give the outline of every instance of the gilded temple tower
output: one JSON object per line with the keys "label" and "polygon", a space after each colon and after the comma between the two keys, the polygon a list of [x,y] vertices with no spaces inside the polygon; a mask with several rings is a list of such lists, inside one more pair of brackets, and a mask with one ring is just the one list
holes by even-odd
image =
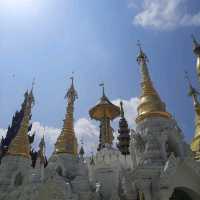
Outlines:
{"label": "gilded temple tower", "polygon": [[195,133],[191,144],[191,148],[194,154],[195,158],[195,159],[200,160],[200,104],[198,98],[199,93],[198,92],[192,85],[190,80],[188,76],[185,77],[187,78],[189,85],[189,96],[191,96],[193,100],[193,102],[195,113]]}
{"label": "gilded temple tower", "polygon": [[[25,92],[24,99],[23,103],[22,103],[20,111],[16,111],[13,117],[11,126],[8,127],[8,130],[5,138],[2,138],[1,146],[1,150],[4,150],[1,158],[0,171],[0,199],[12,199],[8,197],[12,190],[12,188],[24,185],[28,183],[29,178],[29,174],[31,167],[31,159],[30,154],[31,148],[31,144],[33,141],[33,137],[28,135],[28,132],[31,130],[32,126],[30,123],[31,115],[32,117],[31,110],[34,103],[33,87],[30,92],[28,91]],[[7,190],[5,196],[1,194]],[[16,197],[18,195],[15,195],[15,199]]]}
{"label": "gilded temple tower", "polygon": [[[194,107],[195,111],[195,132],[194,137],[191,144],[191,148],[195,155],[195,159],[200,160],[200,104],[198,98],[199,93],[198,92],[192,85],[190,81],[188,75],[186,78],[188,79],[189,85],[189,95],[192,96],[193,100]],[[193,40],[193,51],[196,56],[196,67],[198,79],[200,82],[200,45],[194,36],[192,36]]]}
{"label": "gilded temple tower", "polygon": [[102,83],[101,86],[103,86],[103,94],[100,100],[96,106],[92,108],[89,112],[91,118],[96,120],[99,121],[100,121],[100,138],[98,151],[107,146],[111,147],[113,142],[114,137],[113,136],[113,130],[110,124],[111,121],[120,115],[120,108],[111,103],[105,94],[104,87],[104,86]]}
{"label": "gilded temple tower", "polygon": [[147,64],[149,62],[147,57],[145,53],[143,51],[140,45],[139,44],[140,49],[139,56],[138,54],[137,61],[139,65],[140,65],[142,78],[141,85],[141,93],[138,109],[138,115],[136,119],[137,124],[138,123],[142,120],[146,118],[153,117],[160,117],[169,118],[171,117],[170,113],[166,112],[166,107],[164,102],[162,102],[159,96],[159,95],[155,89],[151,80],[148,69]]}
{"label": "gilded temple tower", "polygon": [[55,145],[55,153],[59,154],[62,153],[66,153],[74,155],[77,155],[77,140],[75,135],[74,126],[74,105],[75,101],[78,97],[77,93],[74,87],[74,79],[72,76],[71,80],[72,80],[71,86],[67,93],[65,97],[67,100],[67,109],[63,127],[60,135],[57,140],[57,141]]}
{"label": "gilded temple tower", "polygon": [[12,155],[16,155],[23,156],[29,158],[30,156],[30,147],[29,138],[27,133],[28,133],[30,127],[29,123],[31,116],[31,112],[32,106],[34,102],[33,89],[29,92],[27,91],[24,96],[25,96],[25,99],[23,105],[22,103],[22,108],[21,115],[23,115],[23,117],[20,126],[16,135],[8,147],[8,151],[7,154]]}
{"label": "gilded temple tower", "polygon": [[[131,147],[130,149],[134,164],[134,178],[136,185],[136,191],[138,191],[138,199],[152,200],[157,199],[169,200],[171,196],[171,191],[173,192],[172,184],[168,180],[171,171],[174,165],[176,158],[183,159],[188,153],[186,149],[189,147],[184,143],[182,132],[176,121],[166,109],[165,103],[161,99],[158,93],[154,87],[148,69],[148,59],[146,55],[140,47],[139,54],[136,58],[141,70],[141,95],[139,99],[138,111],[138,115],[136,119],[136,129],[132,133]],[[152,186],[160,189],[157,190],[152,190]],[[160,181],[156,181],[156,179],[160,179]],[[173,178],[173,172],[171,178]]]}
{"label": "gilded temple tower", "polygon": [[141,71],[141,95],[139,99],[139,104],[137,109],[138,111],[138,115],[136,119],[137,126],[136,127],[136,132],[134,135],[135,140],[139,143],[143,140],[143,150],[142,154],[138,153],[136,157],[137,163],[142,163],[146,165],[148,163],[154,163],[161,164],[166,158],[169,153],[166,147],[167,141],[167,134],[161,131],[168,123],[172,123],[172,119],[171,114],[167,112],[165,104],[161,99],[158,93],[155,89],[152,82],[149,72],[147,64],[149,62],[147,56],[143,51],[140,45],[139,46],[140,48],[138,58],[137,56],[137,61],[140,67]]}

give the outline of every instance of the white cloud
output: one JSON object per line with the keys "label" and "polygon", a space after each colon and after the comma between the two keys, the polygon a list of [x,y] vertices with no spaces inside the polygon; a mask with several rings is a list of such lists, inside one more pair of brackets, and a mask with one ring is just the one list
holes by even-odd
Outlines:
{"label": "white cloud", "polygon": [[[136,25],[139,25],[143,27],[148,27],[161,30],[169,30],[173,29],[177,27],[186,26],[199,26],[200,24],[200,12],[194,14],[188,13],[187,12],[186,8],[191,2],[188,0],[143,0],[142,7],[140,7],[139,11],[134,17],[134,21],[132,22]],[[131,6],[135,1],[135,5],[136,4],[135,0],[132,0]]]}
{"label": "white cloud", "polygon": [[14,17],[24,16],[28,17],[32,15],[35,16],[36,16],[39,10],[39,3],[37,1],[27,0],[0,0],[0,11],[1,11],[0,15],[7,16],[8,12],[10,16],[16,16]]}
{"label": "white cloud", "polygon": [[80,144],[81,139],[82,141],[83,139],[85,152],[89,154],[92,150],[94,152],[97,148],[99,136],[99,130],[97,125],[96,125],[91,121],[85,118],[80,118],[75,124],[75,131]]}
{"label": "white cloud", "polygon": [[[123,101],[125,116],[126,120],[127,118],[128,123],[131,128],[135,128],[135,119],[137,115],[137,107],[139,103],[139,99],[135,97],[128,100],[122,100]],[[121,100],[119,99],[115,100],[111,102],[117,105],[120,106],[120,102]]]}
{"label": "white cloud", "polygon": [[187,26],[191,26],[189,25],[198,26],[200,25],[200,12],[194,15],[188,14],[186,14],[184,15],[180,23],[182,24],[180,25]]}
{"label": "white cloud", "polygon": [[[96,146],[98,142],[98,129],[92,122],[85,118],[81,118],[75,122],[75,130],[78,142],[79,144],[82,139],[84,142],[84,146],[86,153],[90,153],[95,148],[96,150]],[[46,150],[48,158],[53,152],[54,150],[54,145],[61,131],[61,129],[57,129],[59,128],[45,126],[41,124],[38,122],[34,122],[33,125],[31,133],[35,132],[36,134],[34,145],[33,145],[36,150],[38,147],[39,142],[45,131]]]}
{"label": "white cloud", "polygon": [[53,153],[54,149],[54,145],[56,141],[56,140],[59,135],[61,131],[60,129],[53,127],[45,126],[41,124],[39,123],[41,122],[34,122],[32,128],[31,132],[34,133],[35,131],[35,139],[33,147],[37,150],[38,148],[38,146],[42,136],[44,135],[45,136],[46,148],[47,155],[48,157]]}
{"label": "white cloud", "polygon": [[0,138],[2,138],[2,136],[5,137],[7,130],[8,129],[4,129],[0,128]]}
{"label": "white cloud", "polygon": [[[90,120],[86,118],[79,118],[75,123],[75,131],[79,144],[82,139],[84,143],[84,148],[86,153],[89,154],[97,149],[98,142],[99,138],[99,124],[94,121]],[[46,146],[46,152],[48,157],[53,153],[54,149],[54,145],[61,131],[61,129],[42,125],[40,122],[34,122],[32,128],[31,132],[36,133],[35,137],[35,141],[33,146],[36,150],[37,148],[40,140],[44,133],[45,136]],[[139,101],[138,98],[132,98],[129,100],[123,100],[124,105],[125,117],[126,117],[129,124],[130,128],[134,128],[135,124],[134,119],[136,118],[137,112],[137,106]],[[118,126],[118,120],[114,120],[113,125],[114,128],[117,132]],[[0,129],[0,137],[5,135],[6,133],[6,129]],[[118,99],[111,102],[119,106],[120,104],[120,99]],[[114,134],[115,136],[119,133],[115,132]]]}

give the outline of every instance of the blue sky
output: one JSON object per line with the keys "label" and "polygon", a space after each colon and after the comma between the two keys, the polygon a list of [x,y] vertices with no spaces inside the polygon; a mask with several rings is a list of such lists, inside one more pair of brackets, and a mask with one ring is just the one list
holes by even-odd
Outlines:
{"label": "blue sky", "polygon": [[23,94],[26,89],[31,87],[31,83],[34,77],[36,78],[35,94],[36,104],[33,110],[33,121],[37,121],[46,126],[58,128],[62,127],[62,120],[64,116],[66,104],[64,97],[66,90],[70,83],[69,78],[73,70],[75,74],[76,87],[80,97],[76,103],[76,120],[83,118],[88,118],[88,111],[96,102],[101,95],[101,91],[98,85],[103,81],[106,87],[106,92],[112,101],[120,98],[129,100],[140,95],[140,75],[139,68],[136,62],[136,57],[138,50],[136,44],[139,39],[150,60],[149,68],[156,88],[159,92],[161,97],[166,104],[168,111],[173,114],[182,128],[188,140],[192,137],[194,129],[194,113],[191,100],[187,95],[188,88],[184,76],[184,69],[189,72],[195,86],[199,88],[195,68],[195,58],[192,52],[191,34],[195,34],[200,41],[200,2],[196,0],[97,0],[1,0],[0,5],[0,106],[0,128],[7,128],[16,109],[18,110],[23,99]]}

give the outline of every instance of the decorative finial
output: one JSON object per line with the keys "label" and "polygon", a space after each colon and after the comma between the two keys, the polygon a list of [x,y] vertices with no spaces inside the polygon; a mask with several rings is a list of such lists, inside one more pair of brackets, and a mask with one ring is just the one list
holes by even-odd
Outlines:
{"label": "decorative finial", "polygon": [[45,134],[46,128],[44,126],[43,136],[42,137],[45,141]]}
{"label": "decorative finial", "polygon": [[70,78],[72,82],[72,85],[74,85],[74,72],[72,70],[72,76]]}
{"label": "decorative finial", "polygon": [[140,51],[138,57],[137,56],[137,61],[139,65],[141,64],[145,64],[149,62],[149,60],[145,53],[143,52],[142,47],[142,46],[139,40],[138,39],[137,46],[138,46]]}
{"label": "decorative finial", "polygon": [[199,81],[200,81],[200,44],[196,39],[194,36],[195,35],[192,35],[193,45],[193,53],[195,54],[196,58],[196,69]]}
{"label": "decorative finial", "polygon": [[105,85],[106,84],[102,83],[98,85],[101,87],[102,87],[103,95],[104,97],[105,95]]}
{"label": "decorative finial", "polygon": [[197,95],[199,95],[199,93],[192,85],[189,75],[187,71],[185,71],[185,78],[188,82],[189,86],[189,91],[188,95],[191,96],[195,97],[196,100],[197,96]]}
{"label": "decorative finial", "polygon": [[32,90],[31,88],[32,92],[36,83],[35,80],[36,80],[34,76],[32,83]]}
{"label": "decorative finial", "polygon": [[71,86],[67,92],[67,94],[65,96],[66,99],[68,99],[68,103],[70,104],[75,102],[76,99],[78,99],[78,95],[77,92],[74,87],[74,77],[73,76],[71,77],[70,78],[72,82]]}
{"label": "decorative finial", "polygon": [[72,85],[74,85],[74,77],[70,77],[71,81],[72,81]]}
{"label": "decorative finial", "polygon": [[139,48],[140,52],[142,52],[142,46],[140,40],[137,40],[137,45]]}
{"label": "decorative finial", "polygon": [[124,114],[123,101],[120,101],[121,113],[121,118],[124,118]]}
{"label": "decorative finial", "polygon": [[191,36],[193,41],[194,47],[197,47],[199,44],[196,39],[194,35],[192,33]]}

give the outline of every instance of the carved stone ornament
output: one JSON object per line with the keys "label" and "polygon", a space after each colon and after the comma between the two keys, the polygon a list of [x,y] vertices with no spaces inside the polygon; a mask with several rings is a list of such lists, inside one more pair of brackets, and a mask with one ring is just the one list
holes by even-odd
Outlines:
{"label": "carved stone ornament", "polygon": [[140,153],[144,152],[145,148],[145,142],[139,133],[137,133],[133,130],[131,128],[131,133],[134,140],[134,145],[138,152],[139,151]]}
{"label": "carved stone ornament", "polygon": [[161,173],[161,178],[168,178],[175,174],[179,163],[181,161],[175,157],[173,153],[172,152],[168,159],[164,167],[162,172]]}

